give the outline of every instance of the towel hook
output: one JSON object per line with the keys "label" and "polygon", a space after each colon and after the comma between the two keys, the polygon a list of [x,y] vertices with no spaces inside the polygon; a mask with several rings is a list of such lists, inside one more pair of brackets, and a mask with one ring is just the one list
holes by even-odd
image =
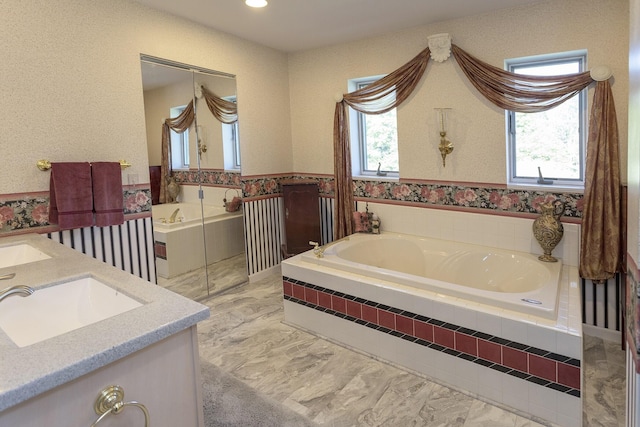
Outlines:
{"label": "towel hook", "polygon": [[124,398],[124,392],[123,388],[117,385],[112,385],[101,390],[94,404],[94,409],[96,414],[100,415],[90,427],[95,427],[102,419],[111,414],[117,415],[127,406],[133,406],[137,407],[143,411],[145,418],[145,427],[149,427],[149,413],[145,405],[135,401],[123,402]]}

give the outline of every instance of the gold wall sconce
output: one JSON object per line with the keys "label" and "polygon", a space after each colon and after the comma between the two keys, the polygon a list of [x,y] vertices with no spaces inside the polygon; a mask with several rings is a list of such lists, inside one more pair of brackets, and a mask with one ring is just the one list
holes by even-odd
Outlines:
{"label": "gold wall sconce", "polygon": [[447,116],[448,112],[452,108],[436,108],[439,123],[440,127],[439,133],[440,137],[440,142],[438,148],[441,154],[443,167],[447,166],[446,165],[446,156],[452,153],[454,148],[452,142],[446,138],[447,134],[446,130],[447,122]]}

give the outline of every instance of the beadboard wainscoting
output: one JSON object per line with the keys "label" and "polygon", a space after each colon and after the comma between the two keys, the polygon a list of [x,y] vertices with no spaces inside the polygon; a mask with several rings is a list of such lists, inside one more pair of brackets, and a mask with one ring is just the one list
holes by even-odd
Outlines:
{"label": "beadboard wainscoting", "polygon": [[[243,202],[245,231],[245,239],[248,273],[250,277],[264,271],[277,267],[282,259],[281,246],[284,242],[283,225],[283,200],[280,194],[275,196],[253,199],[245,199]],[[322,245],[333,241],[333,212],[334,198],[320,197],[319,205],[321,225],[321,231]]]}
{"label": "beadboard wainscoting", "polygon": [[623,277],[620,273],[610,279],[603,285],[595,284],[590,280],[582,280],[582,320],[584,324],[612,331],[621,331],[622,327],[622,313]]}
{"label": "beadboard wainscoting", "polygon": [[50,239],[137,276],[150,282],[156,283],[156,274],[154,258],[152,220],[150,216],[142,218],[127,220],[122,225],[103,227],[89,227],[77,229],[52,232],[47,234]]}

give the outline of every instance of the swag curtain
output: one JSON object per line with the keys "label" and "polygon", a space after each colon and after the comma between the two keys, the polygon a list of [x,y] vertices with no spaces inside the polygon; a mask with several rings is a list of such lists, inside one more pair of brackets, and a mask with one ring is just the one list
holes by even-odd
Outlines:
{"label": "swag curtain", "polygon": [[[171,175],[170,140],[170,129],[181,134],[191,126],[195,119],[194,104],[192,100],[178,117],[164,120],[162,132],[161,169],[161,176],[159,202],[164,203],[168,200],[167,195],[167,178]],[[221,122],[227,124],[232,124],[238,120],[236,103],[217,97],[202,86],[202,90],[203,96],[209,109],[216,119]]]}
{"label": "swag curtain", "polygon": [[178,133],[182,133],[190,127],[195,118],[193,101],[191,101],[185,108],[180,115],[174,118],[167,118],[163,124],[162,135],[162,148],[161,152],[162,156],[161,165],[161,176],[159,202],[164,203],[168,200],[167,187],[167,179],[171,174],[170,142],[170,129]]}
{"label": "swag curtain", "polygon": [[333,133],[334,149],[335,201],[334,240],[339,239],[353,233],[353,226],[352,219],[354,207],[351,167],[351,156],[349,142],[348,107],[367,114],[382,114],[402,104],[414,90],[426,69],[430,51],[427,47],[410,61],[398,69],[364,88],[344,95],[342,100],[337,102],[334,115],[334,129]]}
{"label": "swag curtain", "polygon": [[203,96],[209,109],[216,119],[222,123],[227,124],[232,124],[238,120],[237,109],[236,103],[218,97],[211,93],[202,85],[202,90]]}
{"label": "swag curtain", "polygon": [[[580,276],[599,282],[611,277],[616,273],[620,260],[620,219],[618,137],[615,108],[609,81],[597,81],[592,108],[587,147],[587,157],[580,264]],[[334,238],[338,239],[353,233],[352,214],[354,210],[347,117],[347,105],[366,114],[380,114],[398,105],[410,95],[426,68],[430,53],[427,48],[399,69],[361,90],[347,94],[337,103],[334,118],[334,164],[336,188],[336,198]],[[527,76],[508,72],[479,60],[468,54],[456,45],[452,45],[452,54],[467,77],[480,93],[496,106],[508,110],[527,113],[544,111],[553,108],[581,91],[595,81],[588,72],[559,76]],[[398,102],[390,102],[395,88]],[[406,83],[400,92],[400,85],[392,82]]]}
{"label": "swag curtain", "polygon": [[[596,82],[590,117],[588,134],[584,200],[579,271],[581,277],[600,283],[614,276],[619,269],[622,255],[620,248],[620,175],[618,147],[619,143],[616,113],[609,79]],[[588,72],[562,76],[538,77],[513,74],[480,61],[453,44],[452,53],[465,74],[476,88],[490,101],[501,108],[519,112],[538,112],[553,108],[581,91],[595,81]]]}

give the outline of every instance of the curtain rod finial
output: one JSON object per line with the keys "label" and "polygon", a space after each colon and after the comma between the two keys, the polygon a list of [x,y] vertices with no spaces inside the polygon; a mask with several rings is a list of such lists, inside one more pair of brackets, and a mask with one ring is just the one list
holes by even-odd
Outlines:
{"label": "curtain rod finial", "polygon": [[590,71],[590,74],[593,80],[598,81],[605,81],[609,79],[612,75],[612,71],[611,68],[605,65],[594,66]]}

